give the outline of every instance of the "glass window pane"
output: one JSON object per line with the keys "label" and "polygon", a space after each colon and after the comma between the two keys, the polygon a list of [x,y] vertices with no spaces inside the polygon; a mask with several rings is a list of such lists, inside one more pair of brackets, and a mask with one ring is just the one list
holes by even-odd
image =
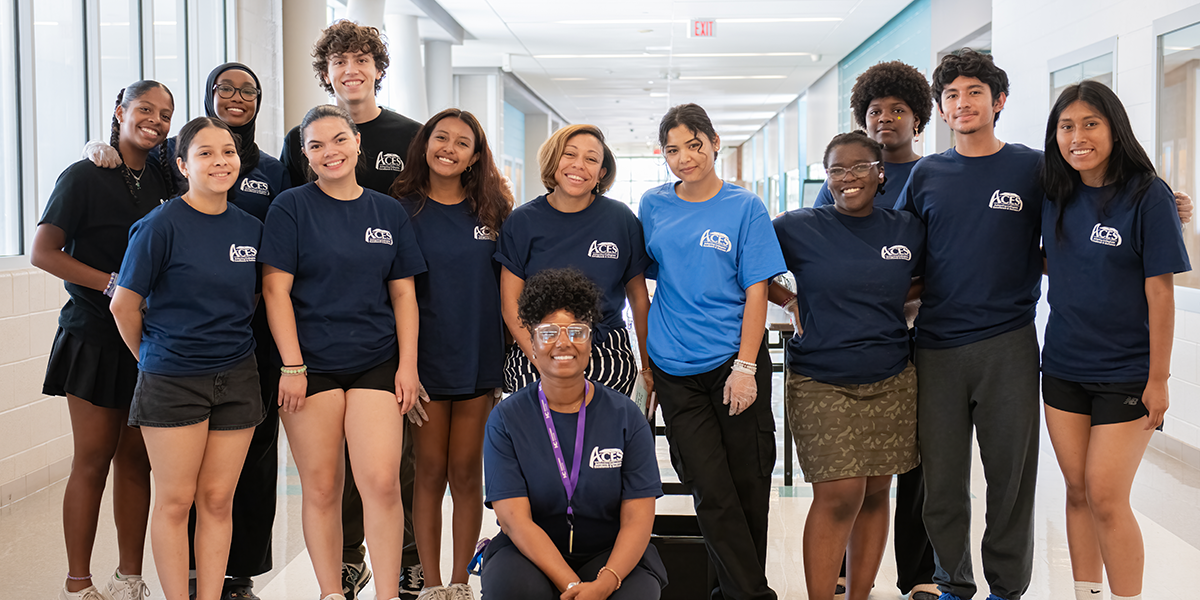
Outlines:
{"label": "glass window pane", "polygon": [[20,200],[19,173],[21,165],[17,134],[18,122],[16,65],[14,9],[13,0],[1,0],[0,5],[0,150],[9,160],[0,161],[0,215],[0,255],[13,255],[21,253],[21,231],[22,225]]}
{"label": "glass window pane", "polygon": [[226,62],[226,51],[224,2],[211,0],[188,0],[188,22],[192,29],[191,33],[196,37],[189,48],[197,54],[191,57],[193,88],[190,95],[191,116],[195,117],[204,115],[203,103],[205,96],[211,91],[199,89],[205,83],[208,73],[215,67]]}
{"label": "glass window pane", "polygon": [[[1160,65],[1158,86],[1156,167],[1160,176],[1175,190],[1197,190],[1197,174],[1200,170],[1197,143],[1197,119],[1200,115],[1200,103],[1196,100],[1200,87],[1200,25],[1196,24],[1159,37],[1159,57]],[[1185,244],[1194,263],[1200,256],[1200,224],[1194,222],[1183,226]],[[1200,275],[1190,272],[1176,275],[1174,281],[1176,285],[1200,288]]]}
{"label": "glass window pane", "polygon": [[80,150],[86,139],[86,123],[85,84],[86,68],[83,45],[84,31],[82,3],[71,0],[41,0],[33,3],[34,86],[37,136],[39,140],[54,140],[54,143],[36,143],[37,167],[36,213],[39,217],[60,173],[78,159]]}
{"label": "glass window pane", "polygon": [[187,75],[185,57],[186,53],[185,40],[182,28],[183,18],[177,0],[154,0],[152,12],[153,24],[153,42],[154,70],[153,79],[167,86],[174,96],[176,112],[173,118],[170,135],[175,136],[178,131],[193,115],[187,114],[188,98]]}
{"label": "glass window pane", "polygon": [[141,79],[141,55],[139,43],[136,0],[99,0],[99,75],[96,79],[100,86],[100,105],[93,110],[92,114],[101,120],[106,135],[103,141],[107,141],[108,121],[111,116],[117,93],[126,85]]}

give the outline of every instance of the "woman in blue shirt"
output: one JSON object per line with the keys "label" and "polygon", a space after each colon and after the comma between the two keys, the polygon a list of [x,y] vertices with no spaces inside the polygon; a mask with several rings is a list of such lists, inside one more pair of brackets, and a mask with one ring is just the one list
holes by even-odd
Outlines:
{"label": "woman in blue shirt", "polygon": [[1191,270],[1173,197],[1134,135],[1126,112],[1117,95],[1100,83],[1087,81],[1065,88],[1052,109],[1046,128],[1043,184],[1048,201],[1043,204],[1042,233],[1050,284],[1048,298],[1051,308],[1042,356],[1042,383],[1046,423],[1067,488],[1067,534],[1077,598],[1096,598],[1092,590],[1101,590],[1102,573],[1107,573],[1113,598],[1141,598],[1144,557],[1141,533],[1129,502],[1131,484],[1154,429],[1161,427],[1168,404],[1168,385],[1175,316],[1173,274]]}
{"label": "woman in blue shirt", "polygon": [[502,530],[483,551],[482,596],[489,600],[597,600],[610,599],[655,600],[666,583],[666,573],[655,548],[649,544],[655,511],[655,499],[662,494],[652,432],[646,418],[626,396],[584,377],[591,354],[590,341],[594,323],[600,318],[600,289],[587,277],[575,269],[546,269],[528,278],[518,302],[518,316],[532,339],[531,356],[542,377],[499,403],[488,420],[484,446],[486,501],[494,510]]}
{"label": "woman in blue shirt", "polygon": [[697,516],[716,569],[720,596],[740,599],[775,599],[765,577],[768,510],[775,455],[774,420],[770,405],[771,363],[764,340],[768,281],[786,269],[765,205],[753,193],[722,181],[714,166],[721,142],[704,110],[693,103],[672,107],[659,123],[659,140],[669,168],[681,180],[648,190],[641,199],[640,214],[651,264],[646,277],[658,280],[649,316],[647,348],[674,466],[681,480],[692,488]]}
{"label": "woman in blue shirt", "polygon": [[[497,233],[512,209],[512,198],[493,159],[481,124],[471,113],[452,108],[436,114],[418,131],[403,170],[392,187],[392,196],[402,199],[429,270],[415,277],[415,290],[420,313],[418,368],[423,392],[415,410],[409,412],[416,456],[413,507],[414,534],[423,567],[424,585],[433,598],[472,598],[467,571],[482,524],[482,448],[484,427],[494,400],[494,390],[501,387],[504,352],[504,328],[500,310],[499,265],[494,261]],[[453,500],[453,560],[447,586],[442,587],[441,563],[442,507],[448,482]]]}
{"label": "woman in blue shirt", "polygon": [[325,104],[310,110],[301,123],[302,145],[317,181],[286,191],[271,205],[258,261],[264,263],[263,289],[270,324],[283,364],[279,386],[280,413],[301,478],[306,542],[323,598],[342,596],[340,516],[345,444],[362,499],[378,600],[397,597],[403,532],[396,525],[402,518],[399,477],[403,416],[417,400],[419,385],[417,367],[418,312],[413,277],[426,269],[404,208],[395,199],[359,186],[354,172],[360,147],[356,126],[345,110]]}
{"label": "woman in blue shirt", "polygon": [[571,125],[558,130],[540,147],[538,158],[542,181],[548,192],[515,209],[501,232],[496,259],[502,265],[501,294],[504,319],[516,342],[508,351],[505,364],[505,380],[508,391],[520,390],[538,377],[530,359],[532,349],[527,335],[516,316],[516,304],[526,279],[542,269],[573,267],[590,277],[602,289],[601,317],[597,322],[588,374],[591,378],[626,395],[631,394],[639,373],[623,315],[626,299],[631,307],[643,369],[640,375],[648,389],[652,388],[645,352],[645,325],[649,302],[644,273],[648,265],[641,225],[626,204],[603,196],[616,179],[616,161],[599,128],[592,125]]}
{"label": "woman in blue shirt", "polygon": [[804,527],[804,568],[809,597],[832,599],[842,557],[850,540],[848,599],[865,600],[874,584],[887,539],[889,493],[892,475],[911,471],[919,462],[916,434],[916,373],[909,359],[909,342],[904,307],[923,262],[925,227],[912,213],[874,207],[874,198],[883,191],[883,147],[860,131],[837,135],[826,148],[823,160],[835,205],[791,211],[775,218],[774,226],[789,270],[795,275],[797,293],[788,298],[785,289],[772,285],[773,297],[796,313],[797,335],[788,341],[785,402],[805,479],[813,485],[814,500]]}
{"label": "woman in blue shirt", "polygon": [[178,598],[188,593],[188,514],[194,502],[197,512],[196,544],[197,598],[218,599],[222,590],[232,531],[232,499],[254,428],[263,418],[251,323],[257,298],[257,266],[255,260],[262,233],[262,222],[226,202],[227,193],[237,178],[239,160],[234,135],[223,121],[202,116],[183,127],[178,138],[178,168],[191,184],[186,193],[157,207],[132,227],[111,310],[126,345],[139,360],[140,373],[129,416],[130,426],[142,427],[155,483],[155,507],[152,525],[156,565],[165,595]]}

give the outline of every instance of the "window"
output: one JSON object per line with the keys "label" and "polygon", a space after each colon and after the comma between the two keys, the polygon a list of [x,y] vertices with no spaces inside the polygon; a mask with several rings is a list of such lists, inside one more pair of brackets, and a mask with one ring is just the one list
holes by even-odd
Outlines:
{"label": "window", "polygon": [[[19,120],[6,117],[18,115],[17,88],[14,7],[12,0],[2,0],[0,4],[0,114],[5,117],[0,119],[0,153],[9,160],[0,161],[0,197],[7,199],[16,199],[20,197],[20,162],[12,158],[20,156],[18,134]],[[22,215],[20,202],[5,200],[0,206],[0,255],[17,255],[21,248]]]}
{"label": "window", "polygon": [[617,177],[611,189],[606,195],[616,200],[626,203],[637,213],[641,197],[647,190],[675,179],[667,166],[663,156],[627,157],[617,157],[616,162],[616,169]]}
{"label": "window", "polygon": [[1094,58],[1055,70],[1050,73],[1050,104],[1053,105],[1066,87],[1087,80],[1096,81],[1105,85],[1110,88],[1114,88],[1113,81],[1114,53],[1109,52]]}
{"label": "window", "polygon": [[[1200,169],[1197,152],[1200,139],[1200,105],[1197,94],[1200,89],[1200,23],[1158,35],[1157,125],[1156,164],[1160,176],[1175,190],[1185,190],[1195,196]],[[1200,257],[1200,224],[1194,222],[1184,226],[1184,240],[1191,258]],[[1176,275],[1174,280],[1176,285],[1200,288],[1200,275],[1190,272]]]}
{"label": "window", "polygon": [[[82,3],[72,0],[41,0],[33,4],[34,107],[36,134],[37,188],[34,220],[40,218],[46,201],[60,173],[78,159],[81,148],[86,141],[87,128],[86,83],[87,73],[84,49],[84,16]],[[25,189],[26,194],[33,190]]]}

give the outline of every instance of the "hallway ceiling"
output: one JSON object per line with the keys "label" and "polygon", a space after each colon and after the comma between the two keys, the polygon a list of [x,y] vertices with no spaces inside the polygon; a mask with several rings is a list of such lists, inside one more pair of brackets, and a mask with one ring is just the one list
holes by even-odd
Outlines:
{"label": "hallway ceiling", "polygon": [[[605,130],[610,145],[620,155],[646,155],[656,144],[658,120],[671,105],[694,101],[708,110],[725,145],[739,144],[904,8],[910,0],[610,0],[603,2],[524,0],[439,0],[439,4],[474,37],[452,50],[455,67],[483,66],[509,68],[571,123],[595,123]],[[689,19],[715,19],[715,37],[689,37]]]}

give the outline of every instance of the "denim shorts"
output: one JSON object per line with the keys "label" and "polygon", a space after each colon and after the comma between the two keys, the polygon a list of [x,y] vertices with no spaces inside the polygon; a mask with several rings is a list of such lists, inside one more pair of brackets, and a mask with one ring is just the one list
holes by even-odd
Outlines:
{"label": "denim shorts", "polygon": [[195,376],[174,376],[140,372],[133,397],[128,424],[132,427],[182,427],[208,421],[210,430],[236,430],[256,427],[264,417],[256,358],[252,352],[247,358],[228,370],[214,374]]}

